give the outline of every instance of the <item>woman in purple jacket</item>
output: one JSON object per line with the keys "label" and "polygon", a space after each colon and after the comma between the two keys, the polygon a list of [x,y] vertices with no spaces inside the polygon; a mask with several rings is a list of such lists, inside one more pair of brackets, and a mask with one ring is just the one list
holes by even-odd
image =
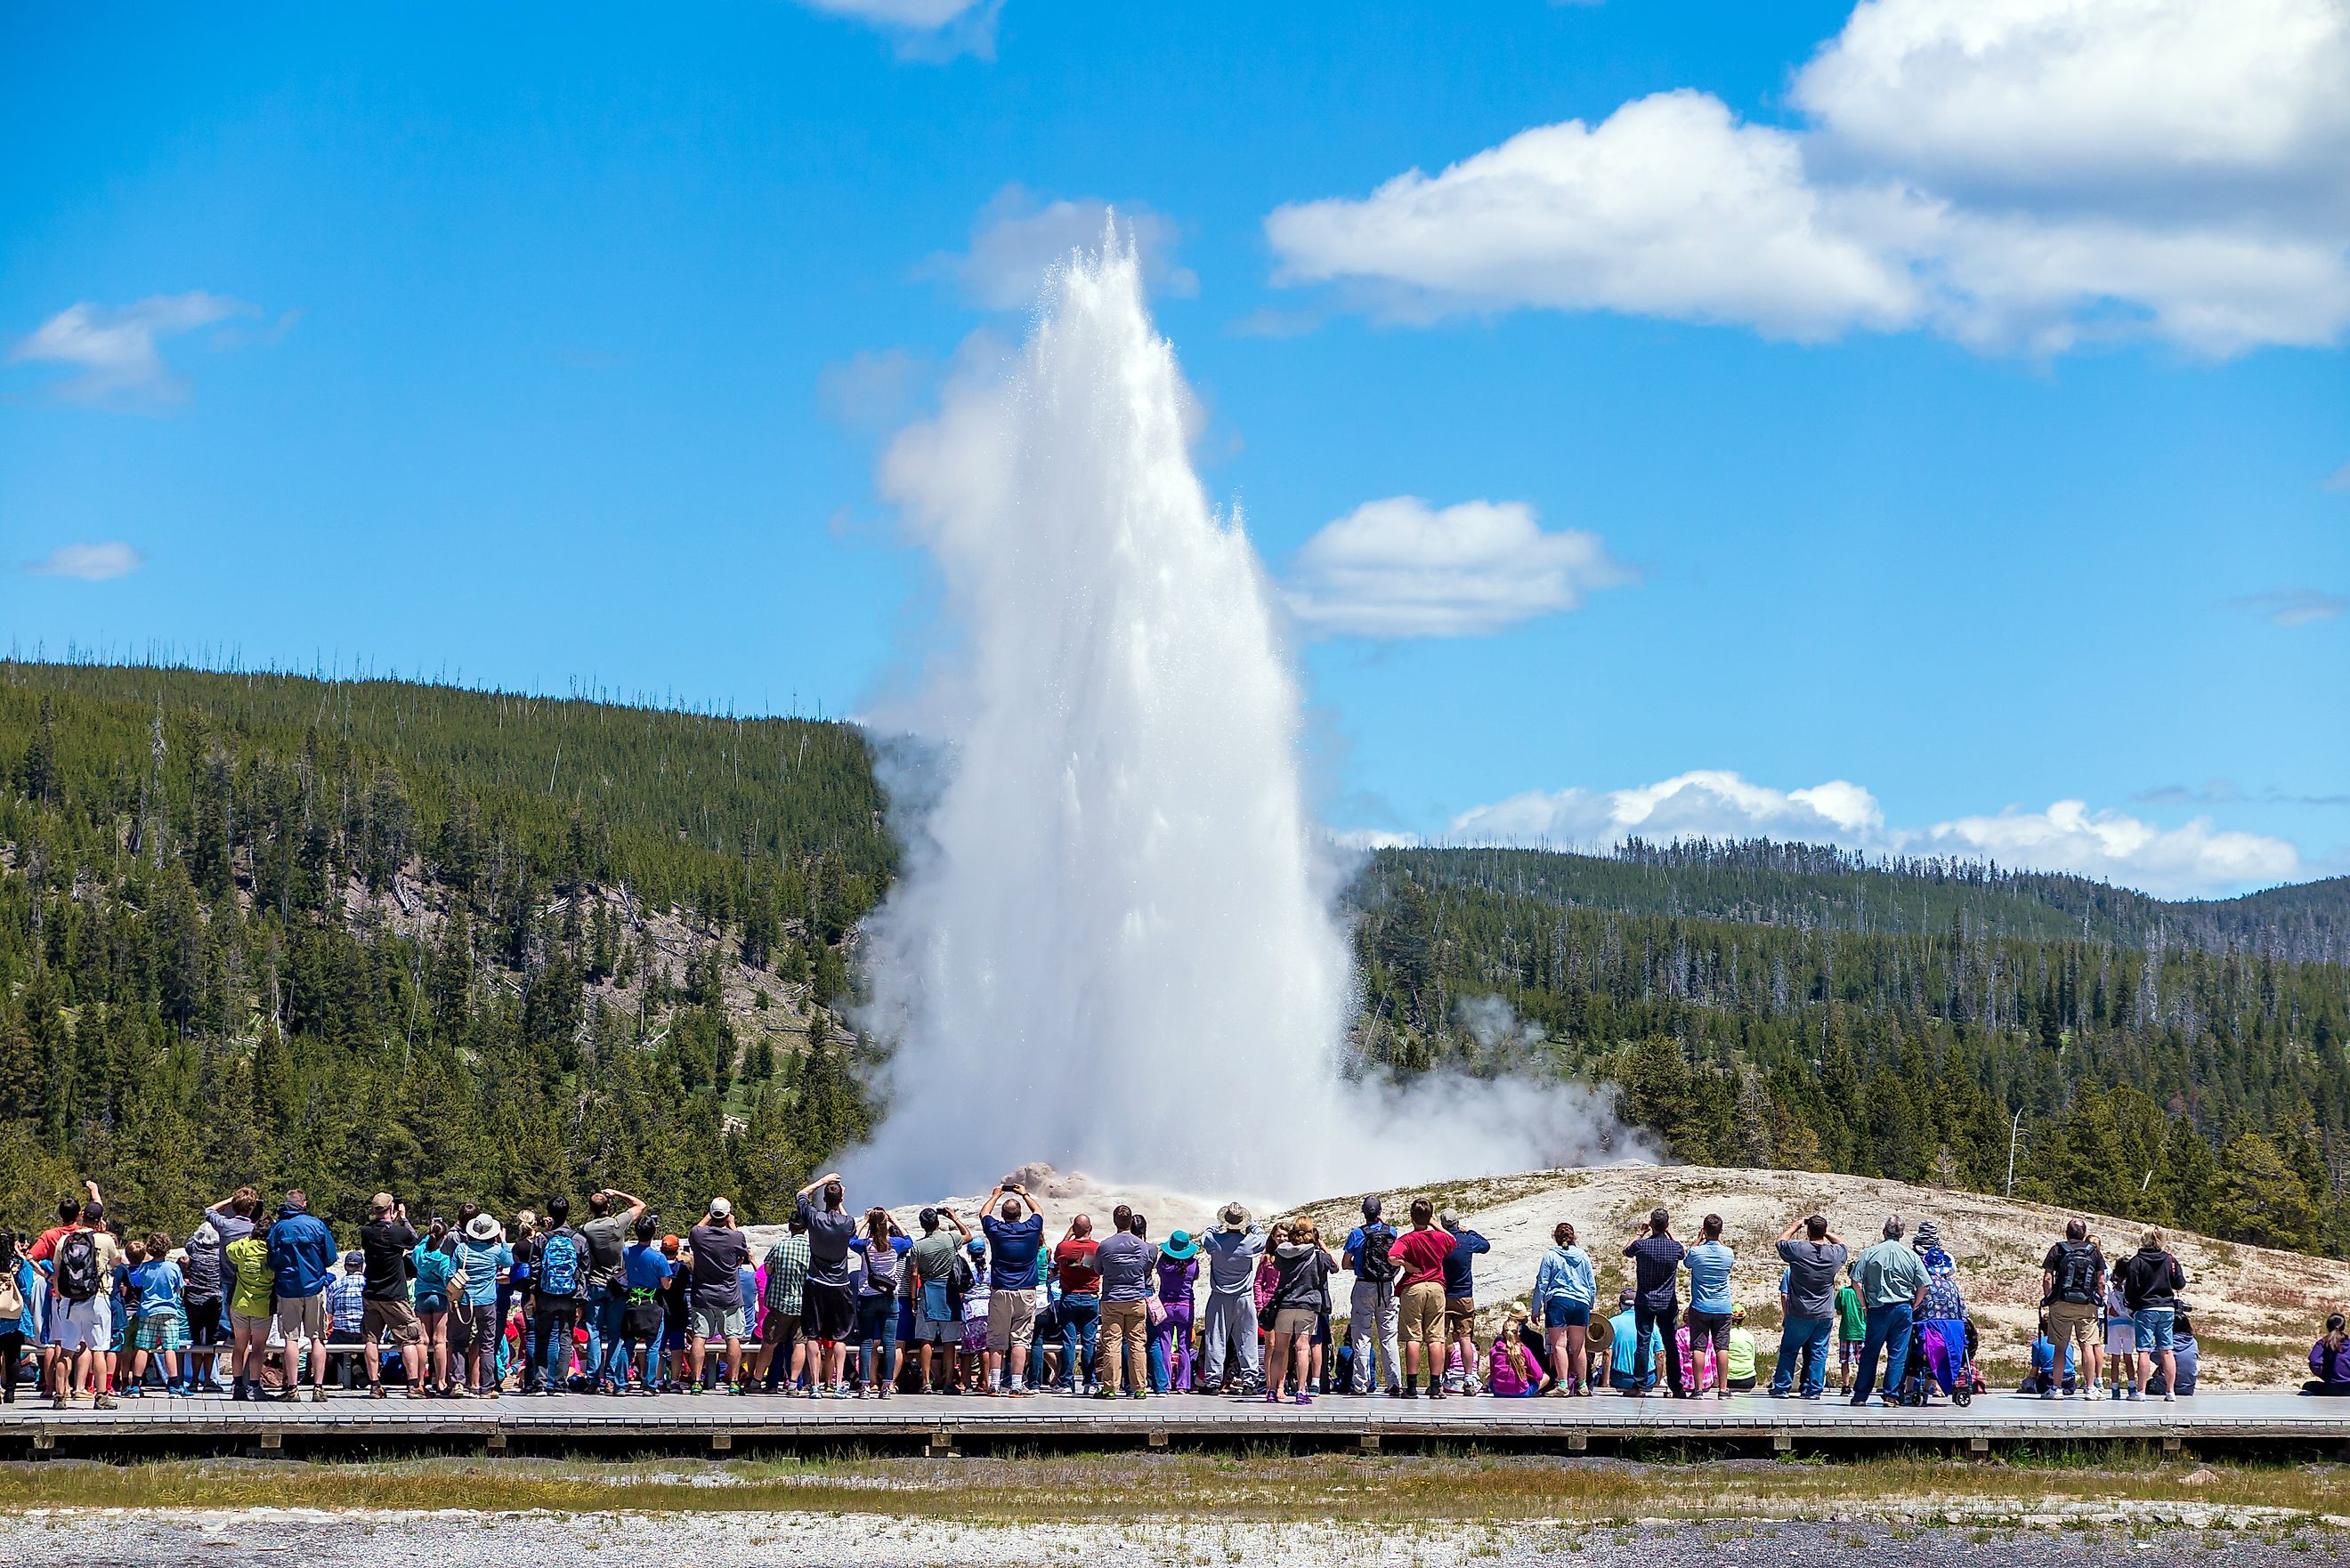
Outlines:
{"label": "woman in purple jacket", "polygon": [[1164,1314],[1153,1329],[1159,1358],[1168,1370],[1169,1386],[1174,1392],[1191,1391],[1193,1304],[1199,1269],[1197,1237],[1179,1229],[1162,1245],[1157,1263],[1159,1299]]}
{"label": "woman in purple jacket", "polygon": [[2350,1397],[2350,1332],[2345,1332],[2345,1317],[2337,1312],[2327,1318],[2324,1334],[2314,1344],[2307,1358],[2312,1376],[2302,1390],[2303,1394],[2324,1397]]}

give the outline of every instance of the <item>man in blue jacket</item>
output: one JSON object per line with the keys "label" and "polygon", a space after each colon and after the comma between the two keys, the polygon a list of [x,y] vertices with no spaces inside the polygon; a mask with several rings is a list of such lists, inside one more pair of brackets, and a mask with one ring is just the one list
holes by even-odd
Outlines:
{"label": "man in blue jacket", "polygon": [[[296,1397],[305,1341],[323,1347],[330,1328],[323,1293],[336,1270],[338,1248],[328,1227],[308,1212],[306,1194],[289,1189],[266,1238],[266,1262],[275,1277],[276,1323],[284,1341],[288,1397]],[[313,1399],[325,1399],[326,1357],[321,1347],[311,1355]]]}

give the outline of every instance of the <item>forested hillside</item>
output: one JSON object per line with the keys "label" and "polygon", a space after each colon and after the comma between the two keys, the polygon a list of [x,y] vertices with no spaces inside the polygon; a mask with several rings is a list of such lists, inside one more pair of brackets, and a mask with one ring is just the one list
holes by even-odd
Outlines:
{"label": "forested hillside", "polygon": [[[605,1182],[644,1193],[672,1212],[727,1190],[756,1219],[868,1125],[871,1064],[838,1012],[854,980],[858,924],[885,891],[895,863],[867,738],[845,724],[733,718],[411,685],[147,669],[0,663],[0,1218],[22,1226],[92,1173],[137,1213],[183,1229],[197,1204],[243,1182],[304,1185],[324,1210],[345,1215],[380,1184],[443,1210],[468,1196],[502,1209]],[[1879,867],[1806,846],[1632,846],[1612,858],[1484,849],[1386,851],[1370,861],[1350,894],[1364,1000],[1355,1040],[1369,1063],[1406,1077],[1440,1063],[1613,1079],[1627,1114],[1690,1161],[1811,1167],[2001,1190],[2015,1130],[2017,1192],[2178,1221],[2241,1240],[2350,1251],[2350,972],[2341,958],[2350,887],[2340,880],[2208,904],[2165,903],[2095,883],[1930,862]]]}
{"label": "forested hillside", "polygon": [[766,1208],[864,1124],[852,1043],[828,1007],[847,990],[852,932],[886,882],[892,857],[864,737],[843,724],[732,719],[411,685],[158,670],[0,664],[0,1203],[21,1224],[94,1172],[140,1213],[190,1223],[193,1202],[249,1180],[303,1183],[324,1210],[342,1213],[383,1182],[444,1209],[469,1196],[504,1208],[551,1190],[608,1181],[681,1206],[732,1190]]}
{"label": "forested hillside", "polygon": [[[1817,1168],[2002,1190],[2013,1130],[2017,1194],[2175,1220],[2236,1240],[2350,1251],[2350,969],[2253,952],[2003,933],[2038,919],[1995,883],[1877,877],[1869,919],[1840,922],[1794,920],[1790,911],[1817,909],[1808,874],[1714,870],[1679,891],[1672,867],[1630,860],[1623,871],[1541,855],[1415,851],[1379,855],[1357,884],[1357,945],[1367,998],[1357,1037],[1366,1055],[1406,1075],[1449,1059],[1488,1072],[1520,1064],[1617,1080],[1625,1113],[1692,1162]],[[1877,923],[1877,898],[1893,894],[1924,904],[1929,917]],[[1657,902],[1746,910],[1745,920],[1654,912]],[[1641,913],[1594,907],[1609,888]],[[1493,996],[1514,1009],[1515,1027],[1495,1027]]]}

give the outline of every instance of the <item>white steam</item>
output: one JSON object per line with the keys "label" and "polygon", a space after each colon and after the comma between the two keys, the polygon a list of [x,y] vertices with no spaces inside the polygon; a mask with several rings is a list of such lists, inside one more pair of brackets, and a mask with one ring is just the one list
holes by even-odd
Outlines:
{"label": "white steam", "polygon": [[1145,311],[1136,255],[1113,234],[1099,255],[1074,257],[1051,279],[1037,326],[1004,376],[951,389],[939,417],[904,431],[883,458],[880,483],[936,562],[951,641],[911,713],[889,715],[920,742],[922,757],[891,781],[907,851],[903,874],[869,927],[870,1029],[892,1047],[887,1120],[856,1162],[861,1180],[900,1192],[957,1191],[1030,1160],[1202,1191],[1305,1197],[1397,1181],[1548,1164],[1596,1151],[1610,1119],[1591,1099],[1552,1087],[1421,1081],[1400,1092],[1347,1084],[1339,1072],[1351,998],[1347,950],[1300,788],[1301,692],[1275,637],[1271,591],[1237,515],[1218,517],[1189,462],[1184,422],[1191,395]]}

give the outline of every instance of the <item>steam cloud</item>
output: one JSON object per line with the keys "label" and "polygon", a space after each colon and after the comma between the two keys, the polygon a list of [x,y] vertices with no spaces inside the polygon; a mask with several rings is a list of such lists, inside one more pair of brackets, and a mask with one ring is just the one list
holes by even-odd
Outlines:
{"label": "steam cloud", "polygon": [[905,869],[868,930],[872,999],[862,1022],[890,1047],[886,1121],[853,1164],[861,1180],[899,1192],[951,1192],[1029,1160],[1199,1191],[1304,1197],[1409,1179],[1476,1174],[1587,1158],[1622,1137],[1598,1099],[1564,1085],[1422,1078],[1403,1088],[1347,1081],[1340,1070],[1351,998],[1346,940],[1332,909],[1333,874],[1300,789],[1301,693],[1274,631],[1272,592],[1237,514],[1219,517],[1190,464],[1184,431],[1190,392],[1146,313],[1136,253],[1112,231],[1099,254],[1073,256],[1050,280],[1037,325],[1006,375],[951,387],[937,418],[903,431],[882,460],[880,485],[935,560],[951,642],[907,711],[879,715],[914,739],[888,761]]}

